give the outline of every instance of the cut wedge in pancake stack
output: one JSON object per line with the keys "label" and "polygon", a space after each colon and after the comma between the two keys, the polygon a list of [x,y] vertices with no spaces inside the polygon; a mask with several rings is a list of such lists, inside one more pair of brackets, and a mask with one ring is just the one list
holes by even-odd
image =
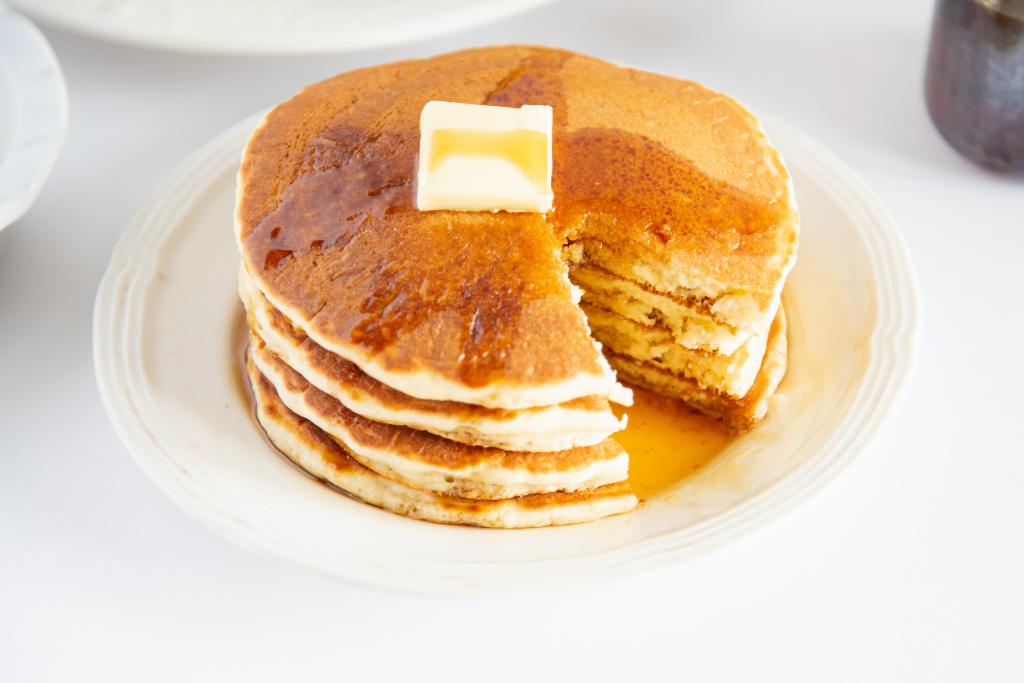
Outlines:
{"label": "cut wedge in pancake stack", "polygon": [[[239,174],[236,233],[242,256],[239,290],[251,332],[247,366],[261,424],[277,447],[309,473],[382,508],[428,520],[505,527],[576,523],[631,510],[637,503],[628,486],[628,456],[612,437],[622,427],[609,403],[630,404],[631,394],[619,378],[680,399],[740,430],[761,419],[786,367],[785,320],[779,296],[796,254],[798,221],[787,171],[753,117],[732,100],[692,83],[623,68],[566,51],[499,46],[349,72],[310,87],[273,110],[249,139]],[[551,105],[554,208],[546,214],[416,209],[420,111],[432,100],[504,106]]]}

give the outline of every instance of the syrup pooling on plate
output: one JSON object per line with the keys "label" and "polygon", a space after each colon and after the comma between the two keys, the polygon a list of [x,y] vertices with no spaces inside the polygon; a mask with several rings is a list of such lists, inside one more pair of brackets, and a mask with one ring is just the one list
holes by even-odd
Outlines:
{"label": "syrup pooling on plate", "polygon": [[[463,81],[430,71],[411,74],[350,103],[339,84],[339,105],[324,104],[326,121],[299,141],[279,177],[285,177],[276,203],[257,221],[242,221],[246,257],[252,270],[278,299],[296,307],[324,335],[361,348],[396,370],[423,366],[477,388],[494,382],[525,383],[561,380],[577,372],[583,359],[592,375],[603,373],[587,340],[586,321],[568,294],[559,248],[570,240],[633,248],[696,245],[706,254],[761,252],[773,241],[782,210],[707,175],[684,158],[644,135],[615,128],[570,128],[572,117],[563,89],[562,70],[570,60],[568,52],[533,51],[519,64],[487,72],[488,83],[476,72]],[[547,215],[475,212],[415,211],[413,181],[417,162],[419,110],[430,99],[503,105],[548,104],[554,108],[554,210]],[[549,330],[574,330],[552,345]]]}
{"label": "syrup pooling on plate", "polygon": [[630,455],[630,485],[640,500],[646,500],[668,490],[694,473],[721,453],[731,441],[731,436],[726,428],[714,419],[691,410],[680,402],[639,388],[634,388],[634,405],[627,409],[617,408],[616,414],[628,413],[628,428],[614,436]]}

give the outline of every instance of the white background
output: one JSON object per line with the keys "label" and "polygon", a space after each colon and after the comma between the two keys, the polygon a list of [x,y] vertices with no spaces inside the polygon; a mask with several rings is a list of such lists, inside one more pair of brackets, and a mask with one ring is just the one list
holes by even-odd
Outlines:
{"label": "white background", "polygon": [[[1024,264],[1024,182],[978,171],[949,150],[932,128],[923,105],[922,76],[931,9],[927,0],[596,2],[566,0],[493,26],[395,49],[327,57],[255,58],[183,56],[104,44],[44,27],[67,73],[71,111],[68,144],[35,208],[6,234],[0,264],[0,680],[237,680],[511,678],[839,681],[892,680],[1024,681],[1024,421],[1021,288]],[[700,81],[798,125],[849,162],[880,194],[908,238],[923,290],[926,323],[920,361],[907,401],[872,451],[826,493],[766,529],[689,564],[586,590],[536,600],[461,602],[407,598],[357,589],[233,547],[176,508],[136,467],[108,424],[93,380],[90,307],[110,251],[138,207],[195,148],[232,123],[293,93],[302,85],[355,66],[495,42],[532,42],[561,46]]]}

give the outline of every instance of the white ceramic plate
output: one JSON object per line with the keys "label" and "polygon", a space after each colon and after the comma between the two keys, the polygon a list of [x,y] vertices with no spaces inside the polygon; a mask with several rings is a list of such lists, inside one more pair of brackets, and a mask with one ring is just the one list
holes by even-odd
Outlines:
{"label": "white ceramic plate", "polygon": [[11,4],[33,17],[72,30],[108,40],[173,50],[228,53],[308,53],[364,49],[420,40],[481,25],[545,3],[551,0],[120,0],[11,0]]}
{"label": "white ceramic plate", "polygon": [[59,65],[47,41],[31,22],[0,3],[0,231],[21,217],[33,203],[53,166],[64,141],[67,125],[67,99],[65,86]]}
{"label": "white ceramic plate", "polygon": [[516,531],[499,531],[437,525],[400,517],[344,497],[302,474],[268,446],[255,427],[240,384],[235,332],[240,312],[235,290],[238,256],[232,232],[234,190],[240,150],[257,119],[248,119],[197,151],[141,213],[119,243],[97,296],[94,333],[96,371],[103,399],[119,434],[140,465],[179,504],[231,540],[363,584],[434,594],[565,586],[692,556],[760,525],[819,490],[865,449],[903,393],[915,356],[920,309],[911,261],[896,228],[862,182],[826,151],[787,124],[769,121],[767,128],[791,166],[803,218],[801,253],[785,294],[790,330],[790,368],[767,420],[691,478],[632,513],[580,526]]}

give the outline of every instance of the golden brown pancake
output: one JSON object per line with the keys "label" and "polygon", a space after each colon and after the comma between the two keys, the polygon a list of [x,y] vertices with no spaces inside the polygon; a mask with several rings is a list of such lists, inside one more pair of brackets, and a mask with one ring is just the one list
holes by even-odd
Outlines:
{"label": "golden brown pancake", "polygon": [[751,388],[762,362],[766,346],[766,335],[753,335],[730,356],[701,349],[691,349],[678,343],[665,325],[658,323],[647,325],[633,321],[601,307],[591,306],[584,303],[583,308],[587,315],[594,335],[601,340],[607,353],[627,356],[675,374],[684,375],[696,381],[701,387],[711,389],[738,398],[744,396]]}
{"label": "golden brown pancake", "polygon": [[632,357],[613,353],[608,354],[610,362],[622,378],[634,384],[654,391],[663,395],[679,397],[690,406],[719,419],[734,433],[748,429],[765,416],[769,400],[778,387],[786,371],[788,359],[787,327],[784,308],[780,307],[768,335],[766,352],[757,375],[749,391],[743,397],[735,397],[714,389],[703,386],[692,377],[672,372],[648,362],[640,361]]}
{"label": "golden brown pancake", "polygon": [[313,476],[371,504],[399,514],[428,521],[503,528],[516,528],[559,525],[586,522],[631,510],[638,502],[625,481],[582,492],[540,494],[502,500],[474,500],[431,493],[390,480],[361,465],[341,446],[313,424],[292,412],[279,398],[272,384],[249,362],[248,371],[257,409],[257,417],[271,442],[293,462]]}
{"label": "golden brown pancake", "polygon": [[[631,508],[636,500],[624,485],[629,457],[608,435],[618,427],[608,401],[629,404],[631,397],[616,376],[681,400],[741,431],[762,418],[787,366],[787,343],[780,293],[797,254],[799,219],[788,172],[755,118],[732,99],[693,83],[617,66],[559,49],[512,46],[477,49],[352,71],[315,84],[271,111],[250,138],[239,170],[235,229],[244,264],[239,290],[249,312],[253,380],[263,423],[275,444],[307,470],[383,507],[423,518],[498,526],[527,526],[583,521]],[[554,209],[546,214],[417,210],[414,200],[421,109],[432,100],[511,106],[542,104],[553,106]]]}
{"label": "golden brown pancake", "polygon": [[[589,334],[585,315],[575,303],[561,250],[576,245],[580,262],[684,298],[725,325],[755,333],[766,328],[775,315],[782,284],[796,254],[797,218],[787,171],[754,118],[736,102],[694,83],[624,68],[563,50],[496,46],[347,72],[312,86],[273,110],[249,141],[239,175],[237,234],[246,268],[270,301],[320,345],[352,362],[379,381],[413,397],[518,409],[616,393],[614,377]],[[420,109],[430,99],[498,105],[550,104],[555,112],[553,187],[556,207],[548,215],[416,210],[413,199]]]}
{"label": "golden brown pancake", "polygon": [[407,396],[369,377],[354,364],[318,345],[266,300],[243,270],[240,274],[239,293],[247,312],[249,326],[275,355],[319,389],[337,400],[350,410],[371,420],[420,429],[461,443],[524,451],[558,451],[581,446],[596,445],[624,426],[612,413],[606,398],[596,396],[584,397],[562,404],[517,410],[508,410],[448,401],[433,401]]}
{"label": "golden brown pancake", "polygon": [[272,353],[256,336],[250,339],[249,355],[258,370],[273,385],[282,401],[294,412],[313,423],[340,443],[360,463],[382,475],[410,486],[442,494],[478,499],[498,499],[538,493],[585,490],[625,480],[628,476],[628,455],[614,440],[607,439],[596,445],[555,452],[522,452],[467,445],[414,429],[372,421],[350,411],[338,401],[316,388]]}

